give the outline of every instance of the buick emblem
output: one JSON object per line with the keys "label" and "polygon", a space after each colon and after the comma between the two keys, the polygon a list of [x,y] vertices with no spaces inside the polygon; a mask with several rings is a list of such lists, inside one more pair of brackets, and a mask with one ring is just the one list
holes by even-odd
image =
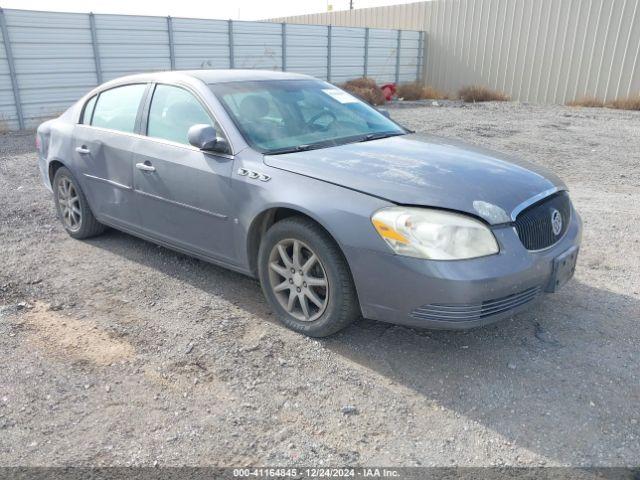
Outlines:
{"label": "buick emblem", "polygon": [[556,209],[552,209],[551,212],[551,222],[552,230],[555,236],[558,236],[562,230],[563,222],[562,216],[560,212]]}

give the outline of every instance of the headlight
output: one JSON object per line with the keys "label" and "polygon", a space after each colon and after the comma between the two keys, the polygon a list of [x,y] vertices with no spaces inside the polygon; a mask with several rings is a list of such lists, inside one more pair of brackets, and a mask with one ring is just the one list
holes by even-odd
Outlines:
{"label": "headlight", "polygon": [[452,260],[473,258],[498,253],[499,249],[495,237],[487,226],[481,222],[469,216],[433,209],[405,207],[391,207],[379,210],[372,217],[372,222],[378,233],[397,254],[420,258],[439,260]]}

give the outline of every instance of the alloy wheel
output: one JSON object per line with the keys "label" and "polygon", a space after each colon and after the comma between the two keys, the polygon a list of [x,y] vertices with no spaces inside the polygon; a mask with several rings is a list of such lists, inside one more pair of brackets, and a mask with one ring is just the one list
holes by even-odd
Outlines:
{"label": "alloy wheel", "polygon": [[270,253],[269,260],[269,275],[270,287],[281,306],[291,315],[298,320],[308,322],[316,320],[323,314],[327,307],[329,299],[329,284],[325,270],[318,256],[308,245],[298,239],[283,239],[274,246]]}
{"label": "alloy wheel", "polygon": [[71,231],[77,231],[81,228],[82,215],[80,207],[80,199],[77,190],[71,181],[66,176],[61,176],[58,181],[57,189],[58,203],[64,225]]}

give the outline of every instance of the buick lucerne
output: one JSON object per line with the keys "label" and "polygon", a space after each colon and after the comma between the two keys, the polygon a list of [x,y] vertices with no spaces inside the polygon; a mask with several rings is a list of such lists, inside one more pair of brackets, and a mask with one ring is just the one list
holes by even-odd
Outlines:
{"label": "buick lucerne", "polygon": [[141,74],[108,81],[87,94],[59,117],[39,125],[36,136],[40,172],[46,187],[51,190],[62,225],[73,238],[82,239],[100,234],[108,226],[198,258],[258,278],[268,303],[285,326],[311,336],[325,336],[340,330],[359,317],[419,327],[453,329],[483,325],[509,316],[530,306],[546,292],[556,292],[573,274],[581,238],[581,221],[570,200],[565,184],[551,172],[524,161],[455,140],[412,132],[390,119],[388,115],[329,83],[301,74],[238,70],[203,70]]}

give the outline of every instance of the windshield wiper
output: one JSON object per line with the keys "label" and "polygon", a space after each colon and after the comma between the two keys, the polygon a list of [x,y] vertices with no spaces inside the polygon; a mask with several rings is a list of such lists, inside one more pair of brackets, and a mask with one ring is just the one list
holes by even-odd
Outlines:
{"label": "windshield wiper", "polygon": [[371,133],[364,136],[357,140],[359,142],[364,142],[374,140],[391,137],[396,136],[403,135],[406,133],[402,132],[374,132],[376,133]]}
{"label": "windshield wiper", "polygon": [[315,144],[305,144],[289,147],[285,147],[280,149],[276,149],[265,152],[265,155],[273,155],[290,153],[299,152],[317,149],[327,147],[328,145],[321,143],[317,143]]}
{"label": "windshield wiper", "polygon": [[342,139],[337,139],[309,144],[302,144],[300,145],[271,150],[264,152],[265,155],[275,155],[299,152],[342,145],[350,143],[364,142],[374,140],[407,134],[404,132],[388,132],[377,132],[358,137],[346,137]]}

